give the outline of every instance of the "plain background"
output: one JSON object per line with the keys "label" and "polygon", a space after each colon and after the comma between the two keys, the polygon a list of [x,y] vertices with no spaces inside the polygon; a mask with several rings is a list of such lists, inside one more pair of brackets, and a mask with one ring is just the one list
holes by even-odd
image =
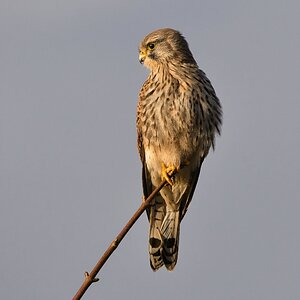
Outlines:
{"label": "plain background", "polygon": [[83,299],[183,299],[259,300],[300,299],[300,239],[299,235],[300,163],[299,81],[300,63],[300,2],[275,0],[233,1],[166,1],[26,0],[0,0],[0,176],[0,238],[0,299],[71,299],[83,281],[83,271],[89,271],[141,202],[141,167],[136,148],[135,115],[138,91],[149,73],[138,61],[138,44],[145,35],[158,28],[171,27],[180,30],[186,37],[196,60],[211,80],[224,107],[224,123],[221,138],[217,139],[215,152],[211,152],[203,166],[198,186],[188,213],[182,223],[179,260],[174,272],[161,271],[154,273],[150,269],[147,250],[148,226],[146,217],[142,216],[99,274],[100,282],[91,286]]}

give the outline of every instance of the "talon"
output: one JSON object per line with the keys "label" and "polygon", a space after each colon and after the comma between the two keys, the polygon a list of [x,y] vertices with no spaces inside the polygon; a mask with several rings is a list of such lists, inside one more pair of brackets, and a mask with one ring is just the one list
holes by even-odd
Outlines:
{"label": "talon", "polygon": [[171,177],[174,171],[178,169],[176,167],[172,165],[173,166],[166,167],[164,163],[160,164],[162,165],[161,176],[162,180],[166,180],[172,187],[174,184],[170,177]]}

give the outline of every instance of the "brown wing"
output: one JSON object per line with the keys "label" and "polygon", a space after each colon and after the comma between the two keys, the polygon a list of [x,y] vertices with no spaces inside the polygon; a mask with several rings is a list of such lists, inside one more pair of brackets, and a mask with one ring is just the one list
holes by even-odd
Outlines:
{"label": "brown wing", "polygon": [[[151,193],[153,189],[153,188],[150,175],[146,165],[145,158],[145,153],[143,144],[143,140],[141,127],[142,127],[140,115],[141,113],[141,109],[140,105],[141,105],[140,99],[144,97],[145,90],[147,82],[148,81],[146,81],[141,90],[139,96],[139,102],[137,108],[136,124],[137,128],[137,146],[140,157],[142,164],[142,179],[143,193],[145,198],[147,198]],[[150,214],[150,210],[149,206],[146,210],[148,218],[149,220]]]}
{"label": "brown wing", "polygon": [[[138,151],[140,155],[140,158],[142,162],[142,180],[143,194],[146,199],[150,194],[151,194],[153,190],[153,186],[151,180],[151,179],[147,166],[146,166],[144,149],[142,139],[142,135],[140,131],[138,125],[137,127],[137,143]],[[149,206],[146,210],[148,218],[149,220],[150,216],[150,210]]]}
{"label": "brown wing", "polygon": [[199,69],[198,72],[198,78],[197,80],[200,86],[200,92],[197,97],[199,100],[198,104],[199,106],[199,114],[200,119],[199,130],[199,136],[203,149],[203,151],[199,166],[195,169],[191,175],[192,180],[191,180],[190,184],[182,198],[180,208],[181,213],[180,217],[181,221],[185,215],[189,205],[192,199],[199,176],[201,167],[204,159],[208,153],[211,146],[214,148],[214,143],[215,133],[220,134],[220,129],[222,121],[222,109],[220,103],[212,86],[209,80],[203,71]]}
{"label": "brown wing", "polygon": [[202,163],[204,159],[204,157],[200,162],[200,163],[199,167],[194,170],[191,175],[192,180],[191,180],[190,184],[187,188],[185,193],[184,194],[181,199],[180,210],[180,221],[182,220],[186,213],[189,205],[191,201],[196,187],[200,172]]}

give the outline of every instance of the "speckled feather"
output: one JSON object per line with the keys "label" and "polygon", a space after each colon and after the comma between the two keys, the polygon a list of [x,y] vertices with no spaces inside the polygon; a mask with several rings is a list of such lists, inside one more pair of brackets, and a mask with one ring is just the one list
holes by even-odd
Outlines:
{"label": "speckled feather", "polygon": [[[140,45],[140,51],[143,55],[143,62],[151,71],[140,92],[137,110],[137,124],[138,148],[143,166],[143,185],[144,195],[148,196],[151,192],[161,181],[161,162],[168,166],[176,166],[179,170],[174,179],[174,185],[164,187],[147,212],[150,223],[149,245],[150,263],[153,271],[165,265],[168,270],[172,270],[176,265],[178,254],[179,232],[180,223],[186,212],[193,195],[202,163],[214,143],[216,133],[220,134],[222,114],[221,105],[211,84],[203,71],[199,69],[189,49],[187,42],[179,32],[169,28],[158,30],[146,36]],[[154,49],[149,49],[149,44],[154,44]]]}

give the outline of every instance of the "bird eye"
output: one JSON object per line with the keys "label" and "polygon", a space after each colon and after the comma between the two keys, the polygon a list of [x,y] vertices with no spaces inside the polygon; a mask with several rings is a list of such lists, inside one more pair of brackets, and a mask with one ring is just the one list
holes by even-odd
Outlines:
{"label": "bird eye", "polygon": [[153,43],[149,43],[147,46],[148,49],[153,50],[155,48],[155,44]]}

